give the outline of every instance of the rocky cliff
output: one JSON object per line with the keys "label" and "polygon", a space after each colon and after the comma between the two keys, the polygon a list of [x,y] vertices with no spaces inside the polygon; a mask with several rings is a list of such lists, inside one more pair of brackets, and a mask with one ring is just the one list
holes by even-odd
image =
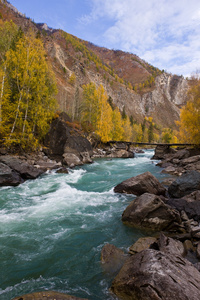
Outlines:
{"label": "rocky cliff", "polygon": [[[13,6],[6,1],[1,0],[0,5],[0,12],[3,20],[12,20],[25,31],[31,29],[39,34],[43,40],[48,55],[48,59],[51,64],[57,80],[58,90],[57,98],[60,111],[66,112],[74,118],[82,100],[82,86],[92,81],[98,85],[102,84],[104,88],[114,105],[118,106],[121,112],[125,109],[126,114],[133,117],[136,122],[142,122],[145,116],[151,116],[156,124],[162,127],[175,127],[175,121],[179,119],[180,108],[186,101],[186,95],[188,87],[188,81],[180,76],[168,74],[152,66],[134,54],[111,50],[102,47],[98,47],[92,44],[59,30],[50,29],[46,24],[36,24],[17,11]],[[147,86],[144,84],[149,78],[153,78],[153,83]],[[135,86],[139,87],[140,85],[144,87],[136,90]],[[73,75],[75,80],[71,80]]]}

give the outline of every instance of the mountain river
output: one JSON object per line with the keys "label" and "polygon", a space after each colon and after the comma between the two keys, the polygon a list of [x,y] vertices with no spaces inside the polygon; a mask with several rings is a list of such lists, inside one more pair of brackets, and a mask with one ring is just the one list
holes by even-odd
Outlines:
{"label": "mountain river", "polygon": [[27,293],[45,290],[53,290],[83,298],[108,300],[115,299],[108,291],[114,276],[106,273],[102,268],[100,261],[101,249],[106,243],[110,243],[127,251],[129,246],[133,244],[139,237],[144,236],[143,232],[125,226],[121,221],[121,213],[134,198],[133,195],[123,195],[113,193],[113,187],[122,181],[133,176],[149,171],[159,179],[166,175],[161,174],[161,169],[155,165],[157,161],[152,161],[153,150],[145,150],[145,154],[136,154],[136,158],[128,159],[96,159],[94,163],[70,170],[70,174],[58,174],[54,172],[48,173],[37,179],[28,181],[17,187],[0,187],[0,300],[8,300]]}

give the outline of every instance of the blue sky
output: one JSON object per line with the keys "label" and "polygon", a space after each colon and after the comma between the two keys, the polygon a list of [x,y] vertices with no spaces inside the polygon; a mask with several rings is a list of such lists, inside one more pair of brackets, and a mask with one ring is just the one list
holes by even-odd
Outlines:
{"label": "blue sky", "polygon": [[106,47],[110,49],[118,49],[130,52],[136,54],[158,68],[166,70],[174,74],[189,76],[193,73],[200,70],[200,0],[96,0],[10,0],[10,3],[16,7],[21,13],[25,13],[27,17],[31,17],[36,22],[43,22],[56,29],[60,28],[78,37],[91,42],[97,45]]}

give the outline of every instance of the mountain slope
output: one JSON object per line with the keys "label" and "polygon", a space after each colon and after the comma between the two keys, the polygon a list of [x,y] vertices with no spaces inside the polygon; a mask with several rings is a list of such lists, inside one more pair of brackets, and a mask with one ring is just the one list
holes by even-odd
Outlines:
{"label": "mountain slope", "polygon": [[149,116],[153,117],[154,122],[163,127],[175,127],[175,120],[179,120],[179,108],[186,102],[186,94],[188,87],[187,81],[183,77],[165,73],[150,65],[135,55],[121,51],[110,50],[105,48],[96,46],[88,42],[84,41],[61,30],[55,30],[51,29],[45,24],[36,24],[28,18],[20,13],[11,5],[7,1],[1,0],[0,5],[0,15],[3,20],[12,20],[25,31],[31,29],[41,36],[44,42],[49,61],[56,76],[58,88],[57,100],[59,104],[60,110],[69,113],[73,117],[76,104],[80,106],[82,99],[82,85],[86,84],[92,81],[97,85],[102,84],[104,88],[114,105],[118,106],[121,112],[125,110],[126,114],[133,117],[136,122],[142,122],[145,116]]}

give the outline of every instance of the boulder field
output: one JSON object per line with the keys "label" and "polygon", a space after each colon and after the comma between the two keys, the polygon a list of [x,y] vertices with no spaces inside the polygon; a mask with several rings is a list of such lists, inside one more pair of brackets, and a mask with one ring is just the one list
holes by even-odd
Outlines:
{"label": "boulder field", "polygon": [[126,180],[115,187],[113,192],[120,193],[134,194],[133,200],[125,210],[122,215],[122,221],[126,225],[144,230],[152,235],[140,239],[130,246],[128,256],[119,272],[112,282],[111,291],[120,299],[149,300],[153,299],[162,300],[191,300],[200,299],[200,201],[200,177],[199,168],[200,156],[197,149],[170,150],[168,146],[162,154],[160,148],[155,158],[165,158],[158,165],[168,169],[174,170],[173,175],[180,175],[177,177],[172,177],[168,186],[157,182],[153,175],[148,172]]}

